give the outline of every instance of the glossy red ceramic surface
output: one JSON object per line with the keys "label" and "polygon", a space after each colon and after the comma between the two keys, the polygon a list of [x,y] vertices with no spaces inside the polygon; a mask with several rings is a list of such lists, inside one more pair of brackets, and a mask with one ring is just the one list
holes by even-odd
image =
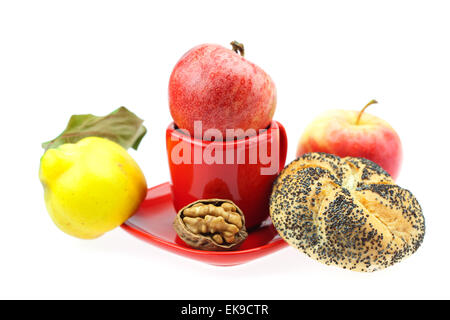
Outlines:
{"label": "glossy red ceramic surface", "polygon": [[213,265],[226,266],[241,264],[269,254],[284,248],[287,244],[278,234],[269,219],[262,223],[261,226],[250,232],[248,237],[237,250],[224,252],[196,250],[186,245],[177,235],[172,226],[176,213],[173,203],[171,188],[170,183],[165,183],[148,190],[147,196],[136,214],[123,224],[122,228],[137,237],[161,248],[177,254]]}
{"label": "glossy red ceramic surface", "polygon": [[[174,204],[177,211],[190,203],[202,199],[218,198],[232,200],[241,208],[245,215],[247,229],[255,228],[269,217],[269,199],[273,182],[285,164],[287,149],[287,139],[284,126],[273,120],[269,128],[249,138],[227,141],[208,141],[192,138],[176,129],[173,122],[166,130],[166,141],[169,165],[173,189]],[[210,155],[209,162],[206,155]]]}

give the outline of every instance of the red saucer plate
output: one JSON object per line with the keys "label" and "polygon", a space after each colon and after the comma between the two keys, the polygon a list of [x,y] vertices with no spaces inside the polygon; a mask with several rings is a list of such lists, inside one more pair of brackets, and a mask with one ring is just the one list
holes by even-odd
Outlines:
{"label": "red saucer plate", "polygon": [[269,219],[263,222],[261,226],[249,233],[248,237],[237,250],[224,252],[218,251],[205,251],[193,249],[185,244],[178,236],[172,227],[172,223],[176,214],[173,204],[171,188],[171,184],[167,182],[149,189],[146,198],[135,215],[134,215],[122,225],[123,229],[140,239],[150,243],[168,251],[193,259],[214,265],[223,266],[230,266],[245,263],[272,253],[286,247],[287,243],[280,237]]}

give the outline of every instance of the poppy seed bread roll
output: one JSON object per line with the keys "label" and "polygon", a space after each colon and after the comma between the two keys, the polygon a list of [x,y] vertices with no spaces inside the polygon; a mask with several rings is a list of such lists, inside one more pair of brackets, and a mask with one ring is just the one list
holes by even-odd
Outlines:
{"label": "poppy seed bread roll", "polygon": [[366,159],[348,157],[342,159],[333,155],[322,153],[310,153],[304,155],[291,163],[283,170],[275,182],[270,201],[270,214],[274,225],[281,237],[294,247],[302,251],[311,257],[323,263],[357,271],[370,272],[386,268],[413,254],[420,246],[424,238],[425,226],[421,207],[412,193],[397,186],[391,177],[380,166]]}

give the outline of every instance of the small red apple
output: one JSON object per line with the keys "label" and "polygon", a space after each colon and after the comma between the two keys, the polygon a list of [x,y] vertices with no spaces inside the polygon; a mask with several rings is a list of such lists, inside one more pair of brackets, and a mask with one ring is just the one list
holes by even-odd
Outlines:
{"label": "small red apple", "polygon": [[205,131],[209,129],[218,129],[225,139],[226,129],[260,130],[268,127],[272,119],[276,105],[276,87],[270,76],[259,67],[245,59],[243,45],[232,41],[233,50],[212,44],[205,44],[195,47],[182,56],[174,68],[169,81],[169,101],[170,111],[175,123],[179,128],[185,129],[194,137],[194,121],[202,121],[202,136],[196,138],[202,138]]}
{"label": "small red apple", "polygon": [[402,148],[400,139],[395,130],[385,121],[373,115],[363,113],[368,106],[378,102],[372,99],[360,112],[345,110],[334,110],[326,112],[314,120],[305,130],[298,145],[297,152],[297,157],[309,152],[322,152],[334,154],[341,157],[349,156],[366,158],[378,164],[391,175],[395,180],[398,176],[402,160]]}

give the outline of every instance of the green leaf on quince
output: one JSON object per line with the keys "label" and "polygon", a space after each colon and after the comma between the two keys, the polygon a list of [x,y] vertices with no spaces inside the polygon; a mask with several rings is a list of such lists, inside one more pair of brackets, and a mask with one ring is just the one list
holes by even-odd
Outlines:
{"label": "green leaf on quince", "polygon": [[42,147],[46,150],[57,147],[66,143],[75,143],[84,138],[92,136],[107,138],[119,144],[126,149],[132,148],[137,150],[140,143],[148,130],[143,125],[144,120],[141,119],[125,107],[121,107],[106,116],[101,117],[90,114],[76,115],[72,115],[66,128],[58,137],[42,144]]}

